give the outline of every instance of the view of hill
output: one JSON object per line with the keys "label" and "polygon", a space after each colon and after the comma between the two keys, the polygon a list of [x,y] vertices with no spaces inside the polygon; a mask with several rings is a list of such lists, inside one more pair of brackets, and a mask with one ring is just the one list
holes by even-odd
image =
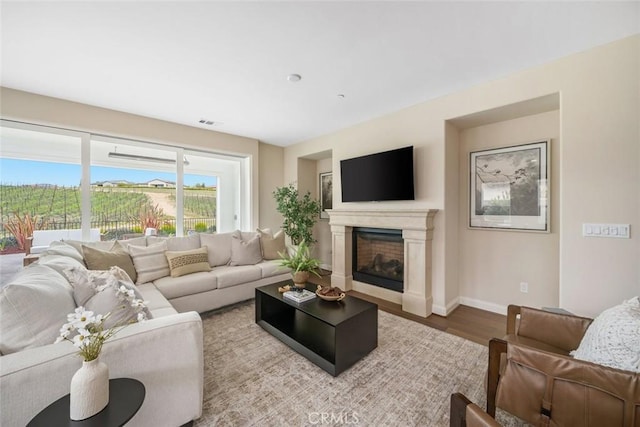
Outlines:
{"label": "view of hill", "polygon": [[[168,235],[175,229],[176,201],[174,188],[151,187],[142,185],[121,185],[117,186],[92,186],[91,205],[92,227],[100,228],[103,233],[141,232],[140,214],[143,210],[151,208],[161,212],[161,217]],[[0,185],[0,218],[3,224],[12,216],[28,214],[45,220],[47,224],[46,228],[80,228],[81,206],[80,188],[51,185]],[[215,229],[216,205],[216,188],[190,187],[184,191],[184,207],[185,229],[196,229],[196,224],[200,223],[197,228]],[[6,237],[7,233],[3,226],[0,237]]]}

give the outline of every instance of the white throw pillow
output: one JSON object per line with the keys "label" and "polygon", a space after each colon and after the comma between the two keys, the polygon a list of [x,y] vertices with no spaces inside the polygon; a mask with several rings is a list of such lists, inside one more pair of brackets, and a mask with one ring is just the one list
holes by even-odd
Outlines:
{"label": "white throw pillow", "polygon": [[578,348],[571,353],[575,358],[619,369],[636,372],[640,372],[640,297],[635,297],[619,305],[606,310],[596,317],[587,330]]}
{"label": "white throw pillow", "polygon": [[184,251],[197,249],[201,247],[200,237],[199,234],[194,234],[189,236],[177,237],[171,237],[167,239],[167,249],[170,251]]}
{"label": "white throw pillow", "polygon": [[165,277],[170,275],[169,265],[165,255],[167,249],[167,245],[166,241],[161,241],[145,247],[130,245],[129,250],[132,259],[138,276],[136,282],[138,284],[147,283],[160,278]]}
{"label": "white throw pillow", "polygon": [[119,240],[120,245],[128,252],[128,247],[132,245],[142,247],[146,247],[147,245],[147,237],[145,236],[141,236],[143,237],[139,237],[123,240]]}
{"label": "white throw pillow", "polygon": [[206,234],[204,233],[200,234],[200,239],[202,247],[206,246],[208,250],[208,255],[209,263],[212,267],[226,265],[229,263],[231,256],[231,245],[232,235],[236,232],[230,233]]}
{"label": "white throw pillow", "polygon": [[84,263],[83,257],[81,253],[72,246],[66,243],[59,241],[53,241],[50,245],[42,254],[41,256],[54,255],[60,255],[70,257],[80,262]]}
{"label": "white throw pillow", "polygon": [[84,263],[74,258],[64,256],[54,255],[41,255],[38,260],[37,264],[41,265],[45,265],[52,268],[64,277],[66,278],[64,271],[67,269],[77,267],[81,268],[85,268]]}
{"label": "white throw pillow", "polygon": [[73,312],[76,307],[73,298],[72,289],[62,275],[47,266],[36,264],[32,264],[17,275],[11,282],[0,288],[0,352],[5,355],[28,348],[37,347],[53,343],[59,334],[60,327],[67,322],[67,314]]}
{"label": "white throw pillow", "polygon": [[253,233],[253,237],[247,240],[243,240],[243,236],[239,233],[237,233],[232,236],[231,247],[231,258],[229,264],[231,266],[250,265],[254,265],[262,261],[262,255],[260,241],[260,235],[256,233]]}
{"label": "white throw pillow", "polygon": [[116,266],[112,266],[107,270],[89,270],[83,267],[71,268],[63,271],[72,286],[74,299],[77,306],[85,306],[88,300],[94,296],[98,292],[102,291],[107,285],[109,278],[114,277],[118,280],[126,281],[134,285],[126,271],[121,268]]}
{"label": "white throw pillow", "polygon": [[105,320],[103,326],[105,329],[130,323],[136,323],[139,312],[144,311],[148,319],[151,319],[151,314],[146,307],[140,308],[132,306],[118,290],[122,286],[133,292],[136,299],[142,299],[140,294],[132,283],[122,280],[118,280],[115,274],[108,274],[105,285],[88,300],[84,306],[84,308],[98,314],[106,315],[110,313],[109,317]]}

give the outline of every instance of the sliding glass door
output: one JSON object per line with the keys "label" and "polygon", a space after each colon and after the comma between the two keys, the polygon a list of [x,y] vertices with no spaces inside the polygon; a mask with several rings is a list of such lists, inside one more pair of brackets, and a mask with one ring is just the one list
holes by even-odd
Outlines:
{"label": "sliding glass door", "polygon": [[103,239],[107,240],[142,234],[150,227],[160,235],[182,235],[192,232],[230,231],[248,223],[248,210],[245,177],[242,173],[248,161],[246,157],[197,150],[18,123],[2,120],[0,147],[0,211],[2,226],[0,238],[11,236],[10,225],[19,216],[22,220],[39,221],[37,228],[82,228],[84,239],[89,240],[90,229],[99,229]]}
{"label": "sliding glass door", "polygon": [[100,227],[106,240],[137,234],[143,235],[148,228],[160,235],[176,235],[176,220],[178,213],[175,202],[177,185],[176,163],[178,159],[175,151],[148,144],[111,138],[93,136],[91,140],[91,211],[92,225]]}
{"label": "sliding glass door", "polygon": [[0,127],[0,243],[3,247],[16,245],[23,250],[26,237],[29,237],[34,229],[82,229],[81,181],[82,177],[81,151],[86,134],[18,124],[10,127],[4,125]]}

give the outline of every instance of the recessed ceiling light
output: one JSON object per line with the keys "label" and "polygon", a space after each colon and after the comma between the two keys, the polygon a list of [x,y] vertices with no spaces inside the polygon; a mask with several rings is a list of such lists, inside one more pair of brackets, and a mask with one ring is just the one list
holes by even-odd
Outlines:
{"label": "recessed ceiling light", "polygon": [[345,97],[345,95],[343,94],[338,94],[337,96],[340,98],[344,99]]}
{"label": "recessed ceiling light", "polygon": [[302,77],[298,74],[291,74],[287,76],[287,80],[294,83],[300,81]]}

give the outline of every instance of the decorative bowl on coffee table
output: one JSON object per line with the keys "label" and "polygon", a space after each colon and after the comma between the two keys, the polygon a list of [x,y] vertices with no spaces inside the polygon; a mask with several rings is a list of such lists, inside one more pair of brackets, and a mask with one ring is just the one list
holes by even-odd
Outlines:
{"label": "decorative bowl on coffee table", "polygon": [[318,285],[316,292],[316,294],[319,298],[324,300],[327,301],[340,301],[345,298],[346,294],[342,292],[337,295],[325,295],[320,293],[324,286]]}

